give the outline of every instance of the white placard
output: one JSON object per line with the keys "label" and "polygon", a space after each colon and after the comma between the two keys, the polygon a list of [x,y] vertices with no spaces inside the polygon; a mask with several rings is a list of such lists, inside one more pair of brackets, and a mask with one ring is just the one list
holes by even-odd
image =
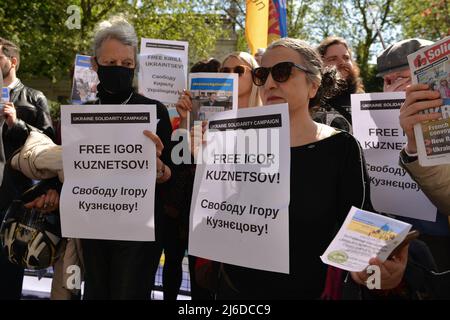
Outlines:
{"label": "white placard", "polygon": [[142,133],[145,129],[156,133],[156,107],[152,105],[87,105],[83,106],[61,106],[61,118],[63,150],[63,162],[65,179],[61,195],[60,205],[62,232],[64,237],[98,239],[144,241],[154,241],[154,211],[156,172],[156,153],[155,144]]}
{"label": "white placard", "polygon": [[437,210],[423,193],[415,181],[413,181],[407,172],[398,165],[399,154],[406,142],[406,137],[399,123],[399,110],[405,98],[405,92],[393,92],[389,93],[354,94],[351,96],[352,104],[353,135],[359,140],[364,151],[368,172],[371,179],[371,198],[374,208],[380,212],[435,222]]}
{"label": "white placard", "polygon": [[289,226],[288,211],[290,196],[290,144],[289,117],[287,104],[220,112],[211,116],[205,136],[207,143],[203,151],[202,164],[197,164],[191,210],[189,245],[189,254],[227,263],[251,268],[285,273],[289,273]]}
{"label": "white placard", "polygon": [[141,49],[139,62],[140,66],[139,73],[139,92],[149,98],[158,100],[166,104],[174,104],[178,101],[180,94],[187,86],[188,56],[188,42],[141,38]]}

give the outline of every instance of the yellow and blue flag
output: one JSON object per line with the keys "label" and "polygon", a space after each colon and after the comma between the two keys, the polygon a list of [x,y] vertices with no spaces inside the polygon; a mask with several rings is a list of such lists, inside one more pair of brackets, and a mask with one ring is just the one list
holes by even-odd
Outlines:
{"label": "yellow and blue flag", "polygon": [[286,0],[269,0],[269,12],[268,35],[268,45],[274,41],[283,37],[287,37],[287,21],[286,4]]}
{"label": "yellow and blue flag", "polygon": [[246,28],[245,32],[247,41],[253,55],[255,54],[258,48],[265,48],[275,40],[287,36],[287,25],[286,0],[247,0],[246,5]]}

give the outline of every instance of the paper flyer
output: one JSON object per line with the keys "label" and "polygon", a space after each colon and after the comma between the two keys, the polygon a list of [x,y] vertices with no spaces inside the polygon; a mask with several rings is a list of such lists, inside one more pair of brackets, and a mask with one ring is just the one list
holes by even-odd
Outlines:
{"label": "paper flyer", "polygon": [[184,89],[187,88],[188,58],[188,50],[189,46],[188,42],[168,40],[141,38],[141,49],[139,59],[140,68],[138,77],[139,87],[139,92],[149,98],[157,100],[165,104],[168,110],[173,130],[177,129],[180,123],[180,119],[175,107],[175,105]]}
{"label": "paper flyer", "polygon": [[199,121],[208,120],[214,113],[232,110],[237,110],[238,106],[238,75],[231,73],[194,73],[189,75],[189,85],[192,96],[192,111],[190,114],[189,128]]}
{"label": "paper flyer", "polygon": [[365,270],[369,265],[369,260],[374,257],[378,257],[383,262],[387,259],[392,252],[404,239],[410,230],[412,225],[391,218],[367,211],[352,207],[350,211],[338,233],[324,253],[320,258],[324,263],[347,271],[358,272]]}
{"label": "paper flyer", "polygon": [[96,100],[97,89],[97,85],[99,82],[97,74],[91,67],[91,56],[81,55],[77,54],[75,60],[75,64],[71,97],[72,104],[84,104],[87,102]]}

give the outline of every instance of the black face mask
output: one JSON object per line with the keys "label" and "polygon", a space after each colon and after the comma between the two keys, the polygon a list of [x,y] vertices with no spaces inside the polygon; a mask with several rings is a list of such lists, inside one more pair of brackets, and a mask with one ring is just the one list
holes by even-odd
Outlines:
{"label": "black face mask", "polygon": [[130,68],[119,66],[103,66],[97,63],[98,69],[97,74],[102,88],[108,92],[113,94],[128,93],[132,91],[132,86],[134,75],[134,68]]}

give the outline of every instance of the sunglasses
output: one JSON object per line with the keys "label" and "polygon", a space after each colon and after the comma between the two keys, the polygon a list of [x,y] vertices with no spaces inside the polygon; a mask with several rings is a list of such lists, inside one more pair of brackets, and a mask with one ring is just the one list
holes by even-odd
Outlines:
{"label": "sunglasses", "polygon": [[239,77],[243,75],[248,67],[240,65],[238,65],[233,68],[225,67],[220,68],[219,71],[219,72],[224,73],[236,73],[240,76]]}
{"label": "sunglasses", "polygon": [[268,68],[266,67],[260,67],[253,69],[252,73],[252,77],[253,81],[256,86],[263,86],[265,83],[270,73],[274,81],[282,83],[287,81],[292,73],[292,68],[295,67],[300,70],[304,71],[306,73],[313,73],[305,67],[301,65],[290,62],[282,62]]}

